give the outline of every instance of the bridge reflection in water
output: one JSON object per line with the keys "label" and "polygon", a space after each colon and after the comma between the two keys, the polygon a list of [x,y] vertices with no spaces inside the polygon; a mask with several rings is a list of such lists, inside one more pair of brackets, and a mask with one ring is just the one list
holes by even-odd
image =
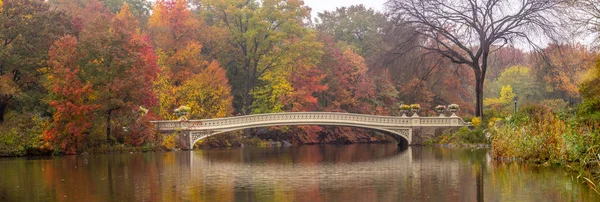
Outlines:
{"label": "bridge reflection in water", "polygon": [[415,147],[402,148],[392,144],[356,144],[352,145],[319,145],[279,148],[243,148],[213,149],[193,151],[97,155],[79,155],[52,157],[0,159],[0,201],[222,201],[226,202],[243,201],[452,201],[559,201],[599,201],[599,196],[586,186],[573,179],[562,170],[549,167],[535,167],[519,164],[492,163],[487,156],[487,149],[474,149]]}
{"label": "bridge reflection in water", "polygon": [[[295,192],[294,196],[280,196],[291,200],[308,201],[317,200],[310,193],[333,193],[340,192],[342,196],[317,196],[325,202],[330,199],[356,201],[373,201],[378,194],[369,192],[382,188],[386,195],[378,197],[398,199],[435,199],[438,195],[430,193],[445,190],[455,191],[457,195],[440,197],[439,200],[474,201],[483,197],[483,184],[479,181],[482,177],[486,162],[481,162],[477,167],[467,168],[456,160],[447,159],[428,152],[423,152],[421,148],[404,148],[389,144],[380,145],[308,146],[285,148],[257,148],[202,150],[194,151],[187,154],[190,158],[190,184],[209,184],[215,189],[234,189],[239,200],[250,195],[271,194],[271,190],[266,193],[259,193],[266,188],[285,192]],[[477,175],[465,175],[465,171]],[[333,197],[328,199],[323,197]]]}

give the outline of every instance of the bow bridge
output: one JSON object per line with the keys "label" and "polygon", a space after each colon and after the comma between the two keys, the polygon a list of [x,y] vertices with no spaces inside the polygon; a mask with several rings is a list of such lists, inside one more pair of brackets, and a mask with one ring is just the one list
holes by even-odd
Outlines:
{"label": "bow bridge", "polygon": [[192,120],[154,121],[153,123],[158,131],[162,133],[168,133],[179,132],[181,136],[181,143],[184,149],[192,149],[194,144],[200,140],[215,135],[226,132],[251,128],[275,126],[314,125],[327,126],[345,126],[371,129],[383,132],[395,138],[399,143],[404,142],[408,144],[421,144],[424,138],[439,135],[445,130],[452,129],[467,125],[461,118],[455,115],[448,117],[426,117],[412,116],[414,117],[383,116],[346,113],[324,112],[287,112],[281,113],[260,114],[210,119]]}

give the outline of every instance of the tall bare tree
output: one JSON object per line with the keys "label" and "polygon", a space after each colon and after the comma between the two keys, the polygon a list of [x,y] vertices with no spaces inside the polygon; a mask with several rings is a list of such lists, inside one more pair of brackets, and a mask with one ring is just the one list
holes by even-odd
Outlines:
{"label": "tall bare tree", "polygon": [[570,24],[574,26],[575,34],[576,35],[587,37],[594,40],[594,48],[600,48],[599,44],[600,42],[600,2],[597,0],[573,0],[573,9],[566,11],[569,12]]}
{"label": "tall bare tree", "polygon": [[483,117],[483,89],[486,73],[488,69],[488,58],[490,54],[508,44],[513,44],[523,42],[537,48],[534,42],[544,35],[553,37],[556,33],[556,27],[557,9],[563,5],[561,0],[389,0],[386,5],[397,26],[410,26],[416,29],[416,34],[426,40],[418,45],[424,49],[437,53],[449,59],[454,63],[467,65],[473,69],[476,83],[476,101],[475,116]]}

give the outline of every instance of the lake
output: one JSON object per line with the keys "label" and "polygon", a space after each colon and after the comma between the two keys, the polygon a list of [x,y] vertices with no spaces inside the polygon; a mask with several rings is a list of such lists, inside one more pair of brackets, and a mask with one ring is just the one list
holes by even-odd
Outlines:
{"label": "lake", "polygon": [[313,145],[267,148],[224,148],[174,152],[65,156],[25,158],[0,158],[0,201],[208,201],[308,201],[312,202],[327,201],[600,201],[600,196],[576,180],[574,176],[559,168],[515,163],[501,163],[491,160],[487,149],[474,149],[431,147],[399,147],[394,144],[356,144],[352,145]]}

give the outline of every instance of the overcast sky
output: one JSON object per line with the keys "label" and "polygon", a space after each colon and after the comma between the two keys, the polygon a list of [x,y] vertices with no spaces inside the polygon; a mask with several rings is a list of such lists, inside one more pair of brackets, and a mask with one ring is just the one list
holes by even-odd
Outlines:
{"label": "overcast sky", "polygon": [[381,12],[383,11],[384,6],[383,6],[386,0],[304,0],[304,4],[312,8],[312,11],[311,15],[313,19],[316,17],[318,12],[329,11],[335,10],[336,7],[342,7],[346,6],[347,7],[353,5],[361,4],[365,5],[368,9],[369,7]]}

